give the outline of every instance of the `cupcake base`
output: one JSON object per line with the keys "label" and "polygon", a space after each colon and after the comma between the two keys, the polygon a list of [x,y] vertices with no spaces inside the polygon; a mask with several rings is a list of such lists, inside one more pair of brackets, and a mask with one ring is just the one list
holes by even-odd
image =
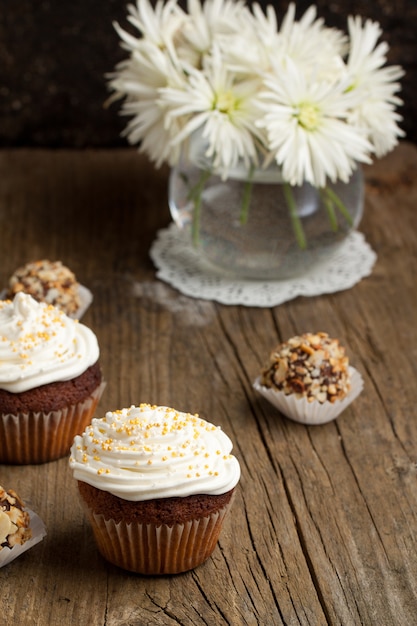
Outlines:
{"label": "cupcake base", "polygon": [[[178,574],[195,568],[207,560],[215,548],[226,516],[233,502],[234,489],[220,496],[208,496],[214,502],[217,497],[222,505],[216,509],[212,507],[209,513],[196,519],[190,519],[172,523],[150,522],[146,519],[148,514],[146,502],[131,503],[118,499],[121,506],[125,503],[129,513],[136,503],[140,513],[130,522],[118,515],[116,520],[109,514],[104,514],[93,509],[94,504],[90,497],[96,493],[103,501],[103,493],[79,481],[80,498],[86,514],[91,525],[95,540],[99,551],[106,560],[123,569],[145,575],[159,575]],[[177,502],[181,510],[181,498],[174,498]],[[162,506],[171,499],[159,501]],[[107,494],[110,498],[110,505],[115,496]],[[206,496],[195,496],[196,500]],[[183,499],[190,500],[193,496]]]}
{"label": "cupcake base", "polygon": [[102,382],[87,398],[69,407],[45,413],[41,412],[32,412],[0,415],[0,463],[7,464],[38,464],[58,459],[68,454],[75,435],[81,433],[90,422],[106,384]]}
{"label": "cupcake base", "polygon": [[164,524],[158,527],[152,524],[116,522],[112,520],[106,520],[102,514],[95,514],[90,511],[88,515],[99,551],[105,559],[117,566],[130,571],[146,575],[153,575],[176,574],[190,570],[198,566],[208,559],[216,546],[228,506],[205,518],[171,526]]}

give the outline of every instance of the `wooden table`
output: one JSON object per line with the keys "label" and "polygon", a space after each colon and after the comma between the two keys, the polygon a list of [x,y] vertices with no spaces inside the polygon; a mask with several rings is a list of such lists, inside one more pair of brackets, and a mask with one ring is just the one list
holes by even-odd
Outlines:
{"label": "wooden table", "polygon": [[[0,152],[0,197],[1,285],[20,263],[42,257],[63,260],[92,291],[95,300],[82,321],[95,330],[101,346],[101,363],[108,384],[97,412],[149,401],[197,413],[222,426],[234,441],[234,451],[241,463],[242,475],[233,509],[213,556],[197,570],[173,577],[143,577],[120,570],[104,561],[97,551],[77,498],[76,487],[66,459],[39,466],[0,466],[0,484],[17,490],[46,523],[48,532],[45,540],[0,571],[0,623],[29,625],[166,625],[203,626],[224,625],[384,625],[412,626],[417,623],[417,421],[416,262],[417,148],[404,142],[389,156],[366,169],[366,207],[361,229],[378,256],[373,273],[350,290],[320,297],[300,298],[274,308],[228,306],[184,296],[157,279],[148,251],[158,229],[169,223],[166,195],[167,170],[156,171],[136,150],[83,151],[12,150]],[[335,422],[316,427],[303,427],[284,418],[252,390],[252,383],[270,351],[279,340],[308,330],[326,330],[347,346],[351,362],[364,375],[365,391]]]}

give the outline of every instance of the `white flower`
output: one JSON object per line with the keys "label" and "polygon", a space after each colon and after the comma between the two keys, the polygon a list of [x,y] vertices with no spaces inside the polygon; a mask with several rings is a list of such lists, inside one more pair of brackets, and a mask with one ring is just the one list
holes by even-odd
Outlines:
{"label": "white flower", "polygon": [[267,5],[265,14],[259,4],[253,3],[251,20],[246,22],[248,28],[224,53],[230,63],[234,58],[236,69],[242,71],[246,68],[250,68],[253,73],[261,74],[269,71],[273,67],[278,67],[289,57],[310,72],[313,67],[317,77],[317,68],[320,67],[322,74],[331,73],[333,77],[337,67],[340,74],[341,55],[346,51],[347,37],[338,30],[325,28],[322,19],[316,19],[316,7],[310,7],[302,17],[300,21],[295,21],[295,4],[291,2],[279,29],[276,13],[272,5]]}
{"label": "white flower", "polygon": [[136,6],[129,5],[128,21],[135,30],[136,36],[114,25],[129,56],[109,75],[110,101],[122,98],[122,114],[130,117],[125,133],[131,144],[137,144],[158,166],[164,162],[175,165],[192,138],[198,135],[204,140],[206,160],[226,178],[240,160],[248,169],[266,155],[266,164],[274,159],[282,170],[284,180],[299,185],[306,181],[318,187],[326,186],[327,181],[348,180],[358,162],[370,162],[372,155],[380,156],[393,148],[403,133],[398,124],[401,118],[396,109],[402,103],[398,96],[401,67],[386,65],[387,44],[377,42],[382,32],[378,24],[358,18],[348,18],[348,35],[339,30],[327,28],[313,5],[297,21],[295,3],[291,2],[280,24],[272,5],[264,10],[255,2],[250,11],[242,0],[188,0],[187,12],[178,6],[177,0],[157,0],[154,8],[149,0],[137,0]]}
{"label": "white flower", "polygon": [[[172,52],[171,43],[176,33],[187,18],[186,14],[182,10],[177,4],[177,0],[169,0],[164,4],[163,0],[157,0],[154,8],[149,0],[137,0],[136,8],[134,5],[128,5],[128,21],[138,30],[142,37],[161,49],[167,48]],[[124,43],[126,48],[133,50],[139,45],[141,40],[134,38],[116,24],[115,23],[116,30]]]}
{"label": "white flower", "polygon": [[247,13],[243,16],[238,35],[234,37],[231,35],[223,41],[222,52],[228,64],[238,73],[243,73],[261,76],[270,69],[270,56],[278,57],[281,48],[277,26],[276,14],[272,6],[268,4],[265,15],[260,6],[255,2],[252,6],[253,14]]}
{"label": "white flower", "polygon": [[242,0],[205,0],[203,5],[200,0],[188,0],[188,12],[189,18],[178,35],[177,47],[178,55],[184,60],[195,67],[201,67],[205,55],[210,53],[213,43],[223,39],[231,46],[230,37],[241,32],[245,27],[247,10]]}
{"label": "white flower", "polygon": [[181,131],[173,140],[174,145],[182,142],[198,130],[207,144],[206,157],[213,160],[213,168],[222,170],[223,177],[227,175],[229,169],[236,166],[241,158],[249,170],[251,164],[257,161],[256,141],[262,137],[261,131],[256,126],[256,121],[259,115],[257,93],[260,86],[259,80],[237,80],[235,75],[224,62],[219,50],[215,47],[211,57],[206,58],[203,72],[190,67],[186,89],[165,88],[161,90],[161,100],[169,111],[167,115],[167,124],[182,118],[186,120]]}
{"label": "white flower", "polygon": [[165,128],[165,111],[158,105],[159,93],[160,88],[179,83],[183,79],[169,58],[154,44],[144,41],[135,51],[128,62],[122,62],[117,69],[116,73],[110,77],[110,86],[114,91],[117,97],[125,96],[121,113],[132,118],[128,124],[124,133],[132,145],[140,143],[140,150],[149,154],[150,158],[159,166],[165,161],[173,165],[179,158],[179,149],[171,146],[171,138],[179,131],[175,124],[169,128]]}
{"label": "white flower", "polygon": [[171,0],[165,5],[159,0],[154,10],[148,0],[138,0],[137,7],[129,6],[129,20],[143,35],[139,38],[134,37],[115,24],[116,29],[122,40],[123,46],[131,52],[130,57],[118,65],[115,72],[109,75],[109,86],[114,92],[113,99],[123,97],[122,114],[132,117],[124,132],[131,144],[140,144],[140,150],[147,153],[158,167],[165,161],[172,164],[178,161],[180,148],[171,144],[171,138],[177,134],[179,129],[175,122],[167,129],[165,122],[165,111],[158,103],[160,88],[170,85],[178,85],[184,78],[177,61],[173,44],[173,37],[184,20],[184,16],[176,5],[176,0]]}
{"label": "white flower", "polygon": [[394,147],[398,143],[398,138],[405,135],[396,123],[402,118],[394,109],[403,102],[395,95],[401,87],[397,80],[405,73],[399,66],[392,66],[384,67],[388,47],[386,43],[376,44],[382,32],[378,23],[367,20],[363,25],[360,17],[355,18],[349,17],[348,22],[350,41],[350,49],[347,61],[347,71],[351,78],[351,89],[359,92],[358,104],[352,111],[349,118],[350,123],[363,129],[367,134],[374,147],[377,156],[382,156]]}
{"label": "white flower", "polygon": [[350,126],[347,122],[348,113],[354,99],[352,93],[346,90],[348,83],[342,80],[333,83],[310,81],[291,59],[287,59],[285,69],[265,81],[266,89],[262,92],[264,115],[258,124],[266,129],[270,149],[282,171],[284,179],[292,185],[300,185],[306,181],[317,187],[325,187],[327,178],[334,182],[339,178],[346,182],[354,170],[356,162],[370,162],[369,153],[372,147],[359,129]]}
{"label": "white flower", "polygon": [[295,4],[291,2],[283,20],[279,32],[283,57],[292,59],[307,74],[313,72],[316,80],[322,80],[325,75],[331,75],[333,80],[340,74],[341,58],[346,49],[347,37],[337,29],[325,27],[323,19],[317,19],[317,13],[315,5],[309,7],[299,21],[295,21]]}

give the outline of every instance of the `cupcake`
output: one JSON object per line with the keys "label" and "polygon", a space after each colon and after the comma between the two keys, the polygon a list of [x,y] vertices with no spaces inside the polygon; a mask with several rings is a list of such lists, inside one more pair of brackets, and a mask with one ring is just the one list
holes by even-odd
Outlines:
{"label": "cupcake", "polygon": [[322,424],[336,418],[359,394],[363,387],[363,381],[359,373],[351,367],[345,349],[337,339],[331,338],[325,331],[315,333],[307,333],[293,337],[277,346],[272,352],[260,375],[254,383],[254,387],[288,417],[306,424]]}
{"label": "cupcake", "polygon": [[6,299],[12,299],[18,293],[23,292],[32,296],[35,300],[55,306],[71,317],[80,317],[91,301],[91,293],[78,282],[74,273],[60,261],[52,261],[44,259],[29,262],[15,270],[9,279],[7,288],[4,295]]}
{"label": "cupcake", "polygon": [[75,434],[81,433],[90,421],[104,386],[99,360],[99,349],[96,335],[84,325],[70,318],[54,306],[38,302],[29,295],[20,292],[12,300],[0,301],[0,463],[20,464],[39,463],[53,460],[68,454]]}
{"label": "cupcake", "polygon": [[43,523],[38,516],[26,508],[23,501],[15,491],[11,489],[7,491],[0,485],[0,567],[5,565],[25,551],[40,541],[46,535]]}
{"label": "cupcake", "polygon": [[70,463],[86,513],[91,524],[98,548],[105,559],[120,567],[137,573],[155,575],[180,573],[194,568],[203,563],[211,554],[216,546],[225,517],[231,506],[235,489],[240,477],[240,468],[237,459],[231,454],[232,444],[228,436],[220,429],[196,415],[180,412],[168,407],[141,405],[106,413],[104,418],[94,419],[81,436],[76,436],[71,450]]}

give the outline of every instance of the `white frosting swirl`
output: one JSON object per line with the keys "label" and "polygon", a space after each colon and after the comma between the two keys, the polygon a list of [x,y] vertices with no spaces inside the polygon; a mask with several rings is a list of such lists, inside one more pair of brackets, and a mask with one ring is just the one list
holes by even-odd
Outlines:
{"label": "white frosting swirl", "polygon": [[99,349],[96,336],[89,328],[75,320],[71,319],[54,306],[38,302],[29,295],[21,292],[16,295],[13,300],[0,301],[0,388],[15,393],[19,393],[52,382],[69,380],[81,374],[99,359]]}
{"label": "white frosting swirl", "polygon": [[71,450],[70,463],[74,478],[126,500],[135,501],[172,497],[181,497],[197,494],[220,495],[235,487],[240,477],[240,467],[236,458],[231,454],[232,442],[222,430],[196,415],[180,412],[168,407],[141,405],[106,413],[105,418],[95,418],[82,435],[75,437]]}

